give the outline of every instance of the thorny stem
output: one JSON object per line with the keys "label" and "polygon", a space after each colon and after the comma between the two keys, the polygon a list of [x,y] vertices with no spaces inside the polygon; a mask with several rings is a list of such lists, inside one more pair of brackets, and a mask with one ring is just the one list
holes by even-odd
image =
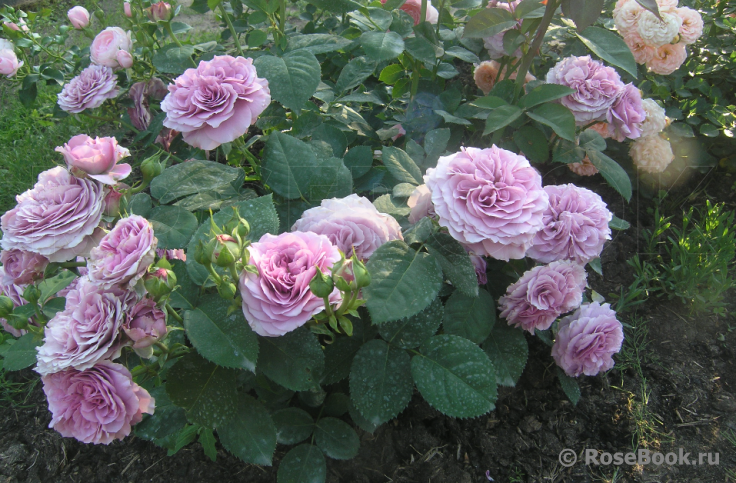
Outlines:
{"label": "thorny stem", "polygon": [[166,303],[165,307],[166,307],[167,312],[176,320],[180,323],[184,322],[183,321],[182,317],[179,315],[173,307],[171,307],[169,303]]}
{"label": "thorny stem", "polygon": [[219,5],[219,8],[224,19],[227,25],[233,39],[234,44],[240,56],[244,56],[244,53],[239,41],[238,36],[235,30],[231,20],[229,16],[225,10],[222,1]]}
{"label": "thorny stem", "polygon": [[559,5],[561,0],[549,0],[546,7],[544,15],[535,37],[527,53],[523,56],[519,70],[517,74],[516,83],[515,98],[523,91],[524,81],[531,65],[540,48],[553,17]]}

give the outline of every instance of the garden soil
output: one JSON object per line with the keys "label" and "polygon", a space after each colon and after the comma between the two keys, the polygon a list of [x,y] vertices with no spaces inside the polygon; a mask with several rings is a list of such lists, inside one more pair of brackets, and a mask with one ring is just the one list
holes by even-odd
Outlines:
{"label": "garden soil", "polygon": [[[500,388],[496,410],[476,419],[458,420],[443,416],[416,394],[408,408],[395,420],[370,433],[357,429],[362,441],[359,455],[351,461],[328,460],[328,482],[363,483],[404,482],[431,483],[536,482],[592,482],[596,481],[710,483],[727,481],[726,469],[736,470],[736,447],[725,438],[729,431],[736,436],[736,330],[736,319],[702,315],[692,316],[680,303],[652,297],[637,312],[639,326],[645,322],[648,345],[641,348],[641,376],[635,367],[616,368],[605,375],[580,379],[582,398],[576,407],[570,403],[558,384],[548,348],[539,339],[530,337],[530,359],[521,379],[515,388]],[[276,466],[289,448],[278,445],[273,467],[246,465],[218,445],[217,462],[209,461],[198,444],[192,444],[171,457],[152,443],[133,437],[104,446],[85,445],[47,428],[51,418],[39,383],[24,402],[5,400],[0,408],[0,482],[154,483],[276,483]],[[546,184],[574,182],[600,192],[616,215],[631,222],[632,228],[616,233],[602,254],[603,276],[589,275],[590,286],[608,298],[630,284],[633,275],[625,261],[636,253],[641,242],[639,231],[651,225],[653,202],[637,190],[631,203],[624,202],[599,176],[579,179],[564,169],[542,166]],[[682,450],[697,462],[697,453],[719,453],[718,465],[692,465],[586,466],[582,461],[567,469],[558,462],[559,452],[567,447],[579,455],[586,449],[624,453],[638,448],[665,453]],[[706,198],[726,202],[728,209],[736,209],[736,192],[732,188],[736,178],[720,172],[706,175],[698,173],[672,192],[669,199],[684,200],[676,207],[703,206]],[[33,379],[32,371],[11,375],[17,381]],[[623,322],[634,323],[629,312],[621,316]],[[731,309],[736,303],[736,295],[730,294]]]}

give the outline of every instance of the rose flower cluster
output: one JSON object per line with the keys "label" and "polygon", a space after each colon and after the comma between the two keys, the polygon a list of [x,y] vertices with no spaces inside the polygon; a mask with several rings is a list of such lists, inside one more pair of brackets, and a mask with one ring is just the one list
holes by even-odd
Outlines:
{"label": "rose flower cluster", "polygon": [[424,178],[426,184],[417,188],[407,203],[411,208],[410,221],[415,223],[426,215],[432,217],[469,251],[476,257],[489,257],[505,260],[529,257],[543,263],[524,273],[517,282],[508,287],[506,295],[499,300],[502,315],[509,324],[531,332],[549,329],[558,317],[577,309],[576,313],[560,321],[560,330],[553,349],[557,363],[569,376],[592,375],[613,365],[612,355],[620,350],[623,334],[621,326],[611,308],[582,303],[586,282],[584,264],[598,257],[611,233],[608,224],[613,216],[599,196],[591,191],[571,184],[542,187],[542,178],[525,157],[494,146],[488,149],[464,148],[458,153],[439,158],[436,168],[428,170]]}
{"label": "rose flower cluster", "polygon": [[[106,444],[129,435],[132,426],[141,421],[143,413],[153,413],[156,404],[148,392],[135,384],[128,368],[112,361],[120,356],[123,347],[131,345],[143,358],[152,355],[151,345],[166,334],[166,315],[146,293],[142,281],[154,260],[157,241],[151,224],[144,218],[134,215],[119,220],[108,233],[103,229],[102,218],[106,208],[106,199],[115,184],[130,173],[130,165],[118,163],[129,151],[119,146],[114,138],[95,138],[79,134],[58,150],[64,157],[68,168],[57,167],[41,173],[35,186],[17,197],[17,205],[2,216],[0,223],[3,232],[0,275],[0,292],[18,306],[26,303],[23,296],[30,284],[42,279],[49,262],[77,264],[78,256],[87,257],[86,267],[80,267],[81,276],[57,294],[66,298],[65,307],[51,318],[44,327],[44,340],[38,351],[36,371],[40,373],[52,416],[50,426],[65,436],[72,436],[84,442]],[[15,335],[22,335],[5,320],[0,320],[4,328]]]}
{"label": "rose flower cluster", "polygon": [[679,68],[687,58],[686,46],[695,43],[703,33],[703,20],[699,12],[688,7],[678,7],[678,0],[657,0],[660,14],[660,18],[650,11],[645,9],[635,0],[618,0],[613,13],[616,27],[633,54],[637,63],[646,65],[651,72],[664,75],[669,75]]}

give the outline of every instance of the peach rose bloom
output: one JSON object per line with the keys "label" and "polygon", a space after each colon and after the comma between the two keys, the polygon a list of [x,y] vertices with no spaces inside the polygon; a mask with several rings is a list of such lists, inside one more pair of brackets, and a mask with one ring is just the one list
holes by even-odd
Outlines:
{"label": "peach rose bloom", "polygon": [[676,13],[682,20],[682,25],[679,32],[681,41],[686,44],[691,44],[697,41],[702,34],[704,25],[703,20],[699,12],[687,7],[685,7],[676,9]]}
{"label": "peach rose bloom", "polygon": [[573,172],[581,176],[592,176],[598,173],[597,169],[591,162],[587,154],[581,163],[572,163],[568,164],[568,168]]}
{"label": "peach rose bloom", "polygon": [[658,49],[655,55],[647,64],[650,71],[657,74],[668,75],[672,73],[676,70],[683,64],[687,57],[686,46],[682,43],[676,44],[665,44]]}
{"label": "peach rose bloom", "polygon": [[[501,81],[504,77],[506,72],[506,67],[501,71],[499,76],[499,71],[500,63],[494,60],[489,61],[484,61],[475,68],[474,77],[477,87],[483,91],[486,96],[492,89],[497,79]],[[537,79],[537,78],[527,71],[524,84]],[[515,80],[517,76],[517,72],[513,72],[509,77],[510,80]]]}
{"label": "peach rose bloom", "polygon": [[635,59],[638,64],[644,64],[648,62],[656,55],[657,49],[645,43],[644,41],[636,31],[631,31],[623,36],[624,41],[631,51]]}
{"label": "peach rose bloom", "polygon": [[601,135],[605,139],[612,137],[609,130],[609,124],[606,122],[599,122],[588,128],[594,131]]}

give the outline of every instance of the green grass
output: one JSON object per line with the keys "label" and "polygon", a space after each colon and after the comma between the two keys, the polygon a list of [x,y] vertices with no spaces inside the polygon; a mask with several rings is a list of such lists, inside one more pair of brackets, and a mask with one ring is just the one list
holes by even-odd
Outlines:
{"label": "green grass", "polygon": [[15,195],[24,192],[35,184],[38,174],[43,171],[63,162],[61,155],[54,152],[54,148],[68,141],[72,136],[82,133],[95,135],[96,122],[82,117],[78,120],[73,118],[66,118],[62,120],[52,120],[51,115],[60,87],[46,86],[40,91],[34,107],[29,109],[22,106],[18,100],[16,92],[8,82],[2,81],[0,85],[0,141],[0,214],[15,206]]}

